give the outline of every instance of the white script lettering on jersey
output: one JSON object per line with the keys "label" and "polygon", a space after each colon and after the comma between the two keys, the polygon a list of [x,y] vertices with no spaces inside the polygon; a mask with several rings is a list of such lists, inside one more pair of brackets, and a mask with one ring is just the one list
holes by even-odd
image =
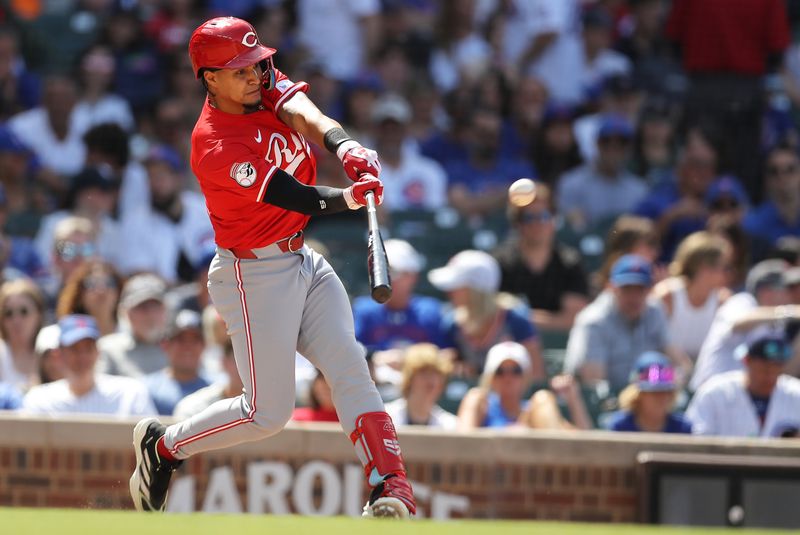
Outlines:
{"label": "white script lettering on jersey", "polygon": [[304,139],[300,134],[292,133],[291,137],[293,148],[289,149],[289,143],[285,137],[279,133],[273,133],[270,137],[266,156],[266,160],[287,173],[293,175],[301,163],[305,160],[306,156],[305,150],[306,144]]}

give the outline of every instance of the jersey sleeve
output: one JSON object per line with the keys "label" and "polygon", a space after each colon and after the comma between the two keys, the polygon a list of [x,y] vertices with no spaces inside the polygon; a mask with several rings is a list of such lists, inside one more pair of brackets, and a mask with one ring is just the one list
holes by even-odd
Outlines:
{"label": "jersey sleeve", "polygon": [[271,105],[277,114],[285,102],[298,92],[307,92],[310,86],[305,82],[294,82],[279,70],[275,68],[275,73],[276,79],[274,88],[264,92],[263,96],[264,100]]}
{"label": "jersey sleeve", "polygon": [[205,177],[214,187],[234,192],[239,196],[259,203],[263,201],[268,183],[278,168],[268,163],[245,145],[240,143],[220,141],[214,149],[210,150],[198,164],[196,173]]}

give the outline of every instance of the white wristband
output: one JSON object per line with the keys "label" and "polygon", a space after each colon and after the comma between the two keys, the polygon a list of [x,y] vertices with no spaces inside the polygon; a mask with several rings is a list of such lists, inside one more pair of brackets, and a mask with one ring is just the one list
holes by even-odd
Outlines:
{"label": "white wristband", "polygon": [[343,189],[343,197],[345,200],[347,205],[350,210],[357,210],[363,207],[359,203],[355,201],[353,194],[353,186]]}
{"label": "white wristband", "polygon": [[336,154],[340,161],[342,160],[344,156],[349,150],[353,148],[359,147],[362,145],[356,141],[351,139],[340,144],[337,148]]}

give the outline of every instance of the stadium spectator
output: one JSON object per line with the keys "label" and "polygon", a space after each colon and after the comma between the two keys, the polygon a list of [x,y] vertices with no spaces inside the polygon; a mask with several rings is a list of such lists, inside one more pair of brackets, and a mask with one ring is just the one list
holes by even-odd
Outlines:
{"label": "stadium spectator", "polygon": [[[359,139],[370,139],[373,134],[373,110],[384,89],[383,82],[375,72],[365,72],[343,86],[342,124],[346,126],[348,133]],[[408,127],[409,118],[404,124]],[[398,94],[401,99],[404,98]]]}
{"label": "stadium spectator", "polygon": [[433,286],[447,294],[452,308],[444,315],[443,322],[445,337],[442,347],[455,349],[460,371],[463,375],[475,377],[482,372],[489,349],[499,342],[511,340],[522,344],[531,360],[529,367],[534,380],[542,380],[546,378],[539,339],[534,325],[529,319],[529,308],[509,295],[498,293],[501,275],[499,264],[489,253],[475,250],[465,250],[453,256],[445,266],[430,271],[428,277]]}
{"label": "stadium spectator", "polygon": [[767,156],[765,175],[766,201],[752,209],[745,217],[743,225],[748,233],[764,240],[773,245],[782,237],[800,235],[800,160],[796,148],[782,145],[771,150]]}
{"label": "stadium spectator", "polygon": [[10,384],[0,381],[0,411],[9,410],[18,410],[22,405],[22,395],[13,387]]}
{"label": "stadium spectator", "polygon": [[205,253],[204,245],[212,240],[213,232],[204,200],[198,192],[182,190],[184,166],[178,155],[168,147],[158,146],[150,151],[145,162],[149,181],[150,203],[139,207],[128,214],[122,224],[127,242],[126,256],[118,265],[123,273],[150,271],[156,273],[170,283],[180,280],[189,281],[194,278],[194,267]]}
{"label": "stadium spectator", "polygon": [[96,168],[88,167],[73,177],[64,209],[56,211],[43,218],[35,240],[36,247],[42,258],[50,259],[53,246],[59,247],[55,236],[57,227],[65,220],[72,217],[87,218],[96,232],[96,250],[88,251],[87,245],[87,257],[98,256],[116,265],[130,252],[127,247],[128,239],[119,224],[113,217],[119,184],[118,177],[113,176],[107,168],[103,167]]}
{"label": "stadium spectator", "polygon": [[[173,288],[170,293],[168,301],[173,309],[179,309],[188,308],[201,313],[210,305],[210,298],[207,285],[208,281],[208,273],[210,265],[216,253],[216,245],[212,240],[201,245],[203,253],[192,267],[194,275],[189,283]],[[177,300],[177,305],[172,304]]]}
{"label": "stadium spectator", "polygon": [[292,414],[292,420],[299,421],[338,422],[339,420],[333,402],[330,387],[321,372],[318,369],[316,375],[309,385],[308,392],[308,406],[304,407],[296,407]]}
{"label": "stadium spectator", "polygon": [[358,0],[339,5],[325,0],[301,0],[296,5],[297,23],[296,37],[300,45],[306,48],[313,60],[325,65],[328,72],[335,80],[345,81],[354,78],[375,54],[381,35],[380,4],[379,0]]}
{"label": "stadium spectator", "polygon": [[630,152],[633,130],[627,119],[618,115],[607,115],[602,118],[598,134],[598,155],[596,159],[563,175],[559,180],[558,195],[558,209],[573,228],[581,230],[604,220],[632,210],[645,196],[647,189],[642,179],[628,172],[624,167]]}
{"label": "stadium spectator", "polygon": [[684,71],[689,75],[690,83],[686,98],[686,117],[691,121],[709,120],[720,127],[726,134],[723,140],[727,146],[724,154],[731,160],[722,164],[722,169],[739,176],[744,182],[752,198],[760,196],[757,185],[760,139],[764,100],[763,75],[780,67],[784,50],[789,46],[790,38],[785,2],[781,0],[742,0],[734,4],[715,0],[675,0],[665,30],[667,36],[680,47]]}
{"label": "stadium spectator", "polygon": [[128,131],[132,131],[135,125],[131,110],[128,102],[110,91],[115,69],[115,59],[111,52],[106,46],[95,44],[84,52],[80,61],[80,70],[79,74],[81,86],[80,97],[75,107],[73,119],[86,131],[94,126],[106,123],[113,123]]}
{"label": "stadium spectator", "polygon": [[201,359],[205,346],[200,314],[193,310],[186,309],[177,311],[162,344],[163,349],[169,363],[166,368],[147,375],[143,379],[159,415],[172,415],[178,402],[186,396],[210,385],[210,381],[202,374]]}
{"label": "stadium spectator", "polygon": [[749,200],[743,187],[736,177],[725,175],[711,183],[705,194],[705,202],[708,213],[708,220],[707,227],[714,226],[713,219],[725,219],[734,223],[741,224],[749,207]]}
{"label": "stadium spectator", "polygon": [[442,208],[447,202],[447,177],[442,167],[435,161],[419,154],[408,135],[408,125],[411,119],[411,109],[408,103],[402,96],[395,94],[386,94],[378,99],[372,108],[371,119],[374,125],[375,148],[380,155],[381,163],[380,177],[385,187],[383,209],[390,211],[421,209],[433,211]]}
{"label": "stadium spectator", "polygon": [[546,107],[541,118],[541,125],[536,131],[532,145],[531,156],[538,175],[538,180],[554,189],[559,177],[582,164],[583,160],[578,149],[573,130],[575,109],[551,101]]}
{"label": "stadium spectator", "polygon": [[[552,143],[547,147],[557,158],[566,159],[566,154],[562,155],[562,151],[567,151],[566,140],[572,136],[564,136],[563,128],[554,127],[556,133],[544,134],[543,130],[548,108],[571,109],[568,107],[548,102],[549,95],[547,89],[542,82],[534,77],[526,76],[516,80],[509,73],[498,79],[500,96],[499,109],[505,112],[505,116],[502,135],[502,151],[511,158],[530,159],[537,148],[537,142],[549,139]],[[558,161],[553,163],[542,161],[553,172],[553,168],[568,164]],[[541,178],[541,169],[535,167]],[[540,162],[534,159],[533,163],[538,166]]]}
{"label": "stadium spectator", "polygon": [[[71,78],[60,75],[51,75],[45,80],[41,105],[18,114],[10,119],[8,125],[15,134],[26,146],[30,148],[44,166],[61,175],[67,176],[77,174],[83,166],[86,150],[81,138],[86,130],[74,121],[75,107],[78,96],[76,84]],[[64,183],[50,185],[64,187]]]}
{"label": "stadium spectator", "polygon": [[56,317],[61,317],[73,314],[85,314],[93,317],[97,325],[101,336],[111,334],[117,331],[117,311],[122,283],[122,279],[112,265],[100,260],[90,260],[80,265],[71,275],[60,292],[56,306]]}
{"label": "stadium spectator", "polygon": [[99,335],[95,322],[90,316],[80,315],[70,315],[59,320],[60,334],[60,352],[65,364],[66,378],[34,387],[28,392],[23,400],[22,410],[27,413],[57,416],[73,413],[100,414],[122,418],[127,417],[153,415],[155,411],[145,386],[138,381],[130,378],[111,376],[95,372],[95,365],[98,359],[98,351],[96,343]]}
{"label": "stadium spectator", "polygon": [[38,104],[41,92],[38,78],[26,68],[24,59],[19,50],[19,36],[16,30],[8,25],[2,25],[0,29],[0,89],[0,121],[4,121],[15,114],[32,108]]}
{"label": "stadium spectator", "polygon": [[475,29],[474,19],[475,3],[455,0],[443,0],[439,6],[437,22],[435,26],[436,34],[436,44],[431,54],[428,74],[439,90],[445,94],[460,85],[468,86],[477,82],[489,67],[491,47]]}
{"label": "stadium spectator", "polygon": [[546,185],[538,183],[535,201],[521,208],[510,203],[507,211],[510,224],[516,232],[503,243],[494,254],[501,268],[500,290],[525,297],[531,309],[531,320],[539,329],[565,331],[571,328],[576,314],[588,304],[588,287],[587,278],[581,266],[581,257],[579,252],[555,241],[555,208],[550,188]]}
{"label": "stadium spectator", "polygon": [[524,396],[531,380],[531,359],[524,347],[514,342],[501,342],[491,348],[487,357],[486,364],[480,379],[480,385],[469,390],[460,404],[457,417],[459,430],[470,430],[481,427],[502,428],[512,426],[522,426],[535,428],[566,429],[574,428],[591,429],[591,423],[576,383],[570,380],[562,380],[565,376],[554,378],[555,384],[564,394],[573,423],[562,417],[555,396],[547,390],[539,390],[527,401]]}
{"label": "stadium spectator", "polygon": [[47,271],[31,239],[24,236],[10,235],[4,230],[8,214],[8,201],[4,188],[0,182],[0,282],[23,277],[27,277],[40,280],[46,277]]}
{"label": "stadium spectator", "polygon": [[84,217],[70,216],[61,220],[54,226],[53,233],[52,247],[44,258],[48,259],[52,272],[48,280],[44,282],[43,288],[49,299],[55,301],[62,285],[80,265],[89,259],[96,258],[97,252],[97,230],[91,220]]}
{"label": "stadium spectator", "polygon": [[425,260],[407,241],[392,239],[385,242],[385,248],[389,262],[393,290],[390,299],[385,304],[378,304],[368,296],[358,296],[353,303],[353,309],[356,339],[374,353],[372,359],[376,368],[386,365],[399,370],[402,366],[403,350],[410,345],[422,342],[431,343],[441,347],[445,343],[446,335],[442,328],[442,305],[440,301],[432,297],[418,295],[414,293],[419,275],[424,266]]}
{"label": "stadium spectator", "polygon": [[167,366],[167,359],[160,344],[167,326],[167,312],[164,301],[167,286],[164,281],[154,274],[145,273],[134,276],[127,280],[122,290],[118,308],[118,314],[125,327],[118,332],[104,336],[97,343],[102,354],[101,369],[113,375],[121,375],[137,378],[157,371]]}
{"label": "stadium spectator", "polygon": [[39,225],[39,221],[45,208],[36,203],[36,192],[42,197],[45,181],[40,178],[40,174],[46,174],[38,164],[37,160],[6,123],[0,123],[0,184],[3,188],[6,204],[5,209],[6,213],[3,228],[9,235],[30,237],[34,235]]}
{"label": "stadium spectator", "polygon": [[675,379],[675,370],[667,357],[660,353],[652,351],[643,354],[637,360],[631,382],[619,395],[619,403],[622,410],[615,414],[608,428],[613,431],[672,433],[692,433],[691,423],[680,412],[673,412],[678,389]]}
{"label": "stadium spectator", "polygon": [[[728,371],[741,369],[742,363],[735,358],[735,349],[746,341],[748,335],[753,336],[774,324],[800,318],[800,307],[789,305],[784,276],[788,266],[783,260],[764,260],[752,267],[747,276],[745,290],[734,295],[718,310],[707,336],[701,348],[690,386],[693,391],[697,391],[703,383],[715,376]],[[757,328],[755,333],[750,332]]]}
{"label": "stadium spectator", "polygon": [[708,333],[718,309],[732,295],[728,289],[731,255],[731,246],[724,238],[705,232],[697,232],[684,239],[678,247],[675,258],[670,267],[671,276],[655,285],[652,293],[663,305],[668,323],[669,340],[695,362],[705,337]]}
{"label": "stadium spectator", "polygon": [[610,77],[629,75],[632,69],[632,65],[629,59],[611,47],[614,30],[613,17],[603,6],[596,5],[583,10],[582,19],[581,46],[578,50],[578,74],[583,98],[595,91]]}
{"label": "stadium spectator", "polygon": [[[607,235],[604,250],[604,260],[593,281],[594,295],[606,288],[612,267],[619,258],[627,254],[634,254],[642,257],[653,264],[659,256],[660,245],[655,227],[651,220],[637,216],[623,215],[616,220]],[[653,265],[654,283],[664,278],[659,274],[659,266]]]}
{"label": "stadium spectator", "polygon": [[659,351],[668,355],[673,363],[682,367],[682,373],[687,374],[691,368],[691,362],[682,351],[670,345],[668,337],[668,324],[660,305],[647,299],[653,283],[651,264],[645,258],[635,255],[625,255],[618,259],[611,269],[610,288],[599,295],[593,302],[577,315],[568,343],[564,368],[566,372],[577,376],[585,385],[595,385],[605,381],[612,392],[620,392],[627,384],[637,358],[647,351]]}
{"label": "stadium spectator", "polygon": [[223,345],[221,364],[224,374],[223,379],[188,395],[178,402],[173,413],[174,418],[181,420],[186,419],[200,412],[209,406],[221,400],[235,397],[241,394],[243,386],[236,364],[233,353],[233,347],[229,339]]}
{"label": "stadium spectator", "polygon": [[638,121],[634,138],[630,168],[633,173],[644,178],[646,182],[652,186],[669,179],[672,175],[676,157],[677,140],[675,108],[665,97],[652,97],[645,103]]}
{"label": "stadium spectator", "polygon": [[37,334],[43,325],[45,310],[45,301],[42,292],[33,282],[27,279],[19,279],[3,283],[0,287],[0,310],[2,314],[0,321],[0,334],[3,342],[0,348],[0,381],[7,383],[22,393],[26,392],[34,385],[39,384],[39,360],[34,345]]}
{"label": "stadium spectator", "polygon": [[36,337],[34,347],[38,358],[39,366],[39,383],[44,384],[56,381],[65,377],[65,366],[62,358],[60,354],[60,347],[59,343],[60,329],[57,323],[41,327]]}
{"label": "stadium spectator", "polygon": [[690,233],[705,229],[708,214],[705,199],[708,189],[716,177],[717,161],[717,152],[710,140],[713,134],[695,127],[689,133],[685,146],[679,159],[674,178],[657,185],[636,207],[636,214],[650,218],[655,222],[662,246],[661,261],[671,260],[678,243]]}
{"label": "stadium spectator", "polygon": [[501,143],[502,120],[498,112],[476,107],[472,112],[467,135],[468,159],[448,162],[445,166],[449,181],[449,204],[465,217],[479,217],[500,209],[505,206],[507,186],[520,177],[535,177],[535,172],[531,165],[525,161],[504,156]]}
{"label": "stadium spectator", "polygon": [[434,344],[423,344],[412,345],[406,349],[403,361],[401,393],[402,397],[385,405],[387,412],[398,426],[411,425],[418,425],[447,430],[455,430],[457,426],[457,418],[436,404],[443,393],[448,377],[452,370],[452,364],[440,355],[440,351]]}
{"label": "stadium spectator", "polygon": [[763,335],[756,337],[740,348],[738,357],[742,360],[744,369],[725,372],[713,377],[696,392],[687,410],[687,416],[691,420],[694,434],[703,435],[746,437],[800,437],[800,380],[784,374],[785,366],[792,356],[791,347],[783,336]]}

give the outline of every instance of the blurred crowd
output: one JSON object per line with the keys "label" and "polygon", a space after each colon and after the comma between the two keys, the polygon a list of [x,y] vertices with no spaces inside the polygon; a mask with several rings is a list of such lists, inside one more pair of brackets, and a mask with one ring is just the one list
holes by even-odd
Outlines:
{"label": "blurred crowd", "polygon": [[[190,135],[206,94],[188,62],[187,43],[193,29],[211,16],[232,15],[252,21],[262,42],[277,49],[275,65],[291,79],[310,83],[309,98],[381,158],[385,198],[381,213],[395,294],[382,306],[367,297],[363,213],[313,219],[307,240],[335,266],[352,297],[355,331],[395,423],[465,430],[480,427],[619,430],[745,436],[799,436],[800,424],[800,38],[799,0],[29,0],[2,3],[0,21],[0,409],[54,415],[76,412],[122,416],[156,414],[188,417],[216,400],[241,394],[242,385],[224,325],[206,294],[207,268],[215,253],[214,234],[189,165]],[[324,376],[296,354],[297,420],[337,421]],[[347,185],[338,160],[317,146],[318,184]],[[523,176],[535,181],[536,197],[526,204],[509,202],[508,187]]]}

